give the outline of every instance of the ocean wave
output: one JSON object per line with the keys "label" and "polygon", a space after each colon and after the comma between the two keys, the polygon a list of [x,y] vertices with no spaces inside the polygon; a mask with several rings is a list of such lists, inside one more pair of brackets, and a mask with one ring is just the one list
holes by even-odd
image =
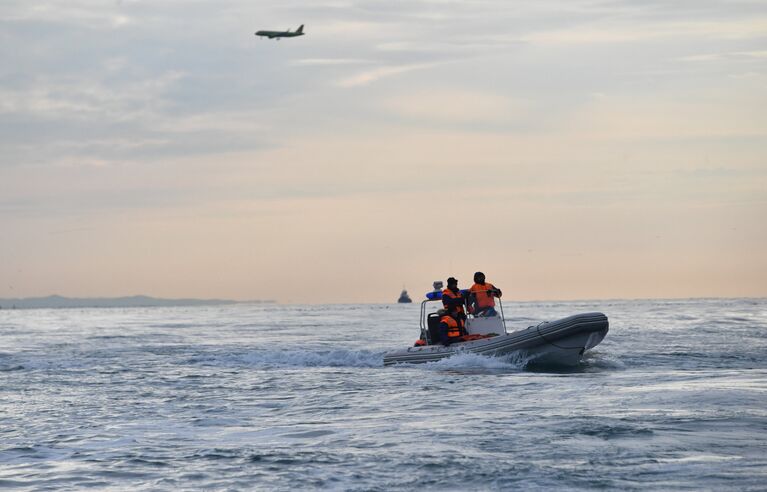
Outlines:
{"label": "ocean wave", "polygon": [[654,431],[648,427],[632,423],[614,423],[608,422],[600,424],[596,424],[589,419],[587,422],[581,423],[572,429],[571,432],[583,435],[600,438],[605,440],[625,438],[648,438],[654,436]]}

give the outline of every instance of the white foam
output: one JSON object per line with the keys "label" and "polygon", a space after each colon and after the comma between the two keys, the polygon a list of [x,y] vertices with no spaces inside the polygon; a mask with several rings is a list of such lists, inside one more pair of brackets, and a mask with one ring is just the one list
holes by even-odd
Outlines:
{"label": "white foam", "polygon": [[358,351],[350,350],[328,350],[324,351],[294,350],[275,351],[270,350],[228,355],[219,354],[193,361],[208,365],[239,366],[266,366],[289,367],[379,367],[383,366],[383,353],[379,352],[363,350]]}
{"label": "white foam", "polygon": [[590,351],[585,354],[583,361],[589,366],[595,368],[608,369],[626,369],[626,364],[618,358],[596,351]]}

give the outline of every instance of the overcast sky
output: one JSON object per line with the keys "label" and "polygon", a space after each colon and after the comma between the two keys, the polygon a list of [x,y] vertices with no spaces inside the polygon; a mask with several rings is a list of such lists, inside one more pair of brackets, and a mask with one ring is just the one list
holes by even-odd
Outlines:
{"label": "overcast sky", "polygon": [[[560,0],[531,2],[424,0],[62,1],[4,0],[0,7],[0,298],[44,295],[101,296],[144,294],[166,297],[216,297],[304,302],[385,302],[395,300],[404,285],[416,299],[436,280],[452,275],[468,288],[473,272],[481,269],[511,300],[723,296],[767,296],[767,4],[763,1]],[[304,23],[306,36],[278,41],[254,38],[256,29],[294,29]]]}

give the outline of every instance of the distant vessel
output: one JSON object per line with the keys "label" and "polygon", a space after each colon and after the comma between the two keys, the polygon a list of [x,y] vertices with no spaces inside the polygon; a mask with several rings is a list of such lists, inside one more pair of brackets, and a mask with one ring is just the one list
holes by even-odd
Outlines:
{"label": "distant vessel", "polygon": [[397,302],[400,303],[412,303],[412,300],[405,289],[403,289]]}

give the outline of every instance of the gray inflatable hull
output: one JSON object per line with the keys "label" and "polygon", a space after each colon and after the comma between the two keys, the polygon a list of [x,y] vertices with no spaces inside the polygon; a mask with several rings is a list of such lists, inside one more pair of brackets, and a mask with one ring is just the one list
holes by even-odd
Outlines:
{"label": "gray inflatable hull", "polygon": [[585,351],[599,344],[607,334],[609,326],[607,317],[601,313],[585,313],[575,315],[552,322],[548,322],[522,330],[489,338],[453,344],[448,347],[437,345],[414,347],[386,353],[384,357],[384,366],[402,363],[424,363],[438,361],[458,353],[466,352],[495,357],[500,357],[515,354],[531,358],[536,363],[571,366],[579,363]]}

